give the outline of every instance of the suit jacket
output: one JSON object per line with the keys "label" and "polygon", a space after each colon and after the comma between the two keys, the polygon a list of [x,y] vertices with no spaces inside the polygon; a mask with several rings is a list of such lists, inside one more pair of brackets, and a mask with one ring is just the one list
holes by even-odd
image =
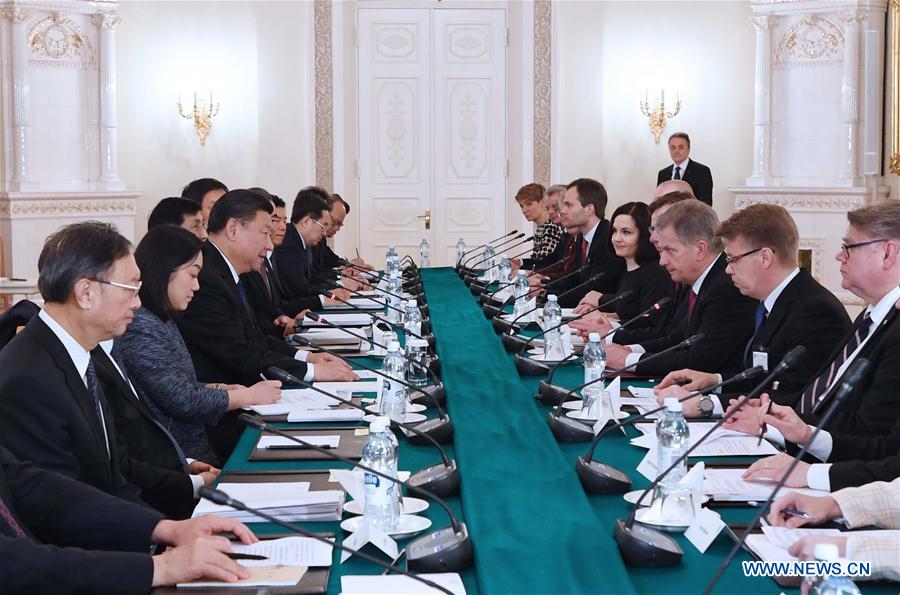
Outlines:
{"label": "suit jacket", "polygon": [[273,281],[271,271],[267,269],[268,286],[264,280],[261,272],[244,273],[240,277],[246,292],[248,303],[258,326],[262,332],[277,339],[281,339],[283,335],[283,328],[275,324],[274,320],[283,314],[280,308],[281,294]]}
{"label": "suit jacket", "polygon": [[202,382],[216,382],[252,385],[259,381],[259,374],[271,366],[277,366],[301,378],[306,375],[306,363],[294,359],[295,349],[282,341],[266,335],[259,329],[248,306],[244,304],[225,259],[215,246],[208,242],[203,246],[204,264],[199,276],[200,288],[183,314],[175,319],[190,353],[198,378]]}
{"label": "suit jacket", "polygon": [[113,495],[139,503],[138,488],[126,481],[121,465],[126,453],[120,451],[113,414],[104,394],[100,395],[109,443],[108,454],[103,431],[88,389],[63,345],[50,328],[36,316],[0,353],[0,433],[4,445],[18,458],[30,461],[43,468],[61,473]]}
{"label": "suit jacket", "polygon": [[670,329],[675,329],[687,315],[688,299],[691,287],[683,283],[671,283],[669,296],[670,300],[658,317],[655,324],[651,327],[628,328],[617,330],[613,337],[614,342],[622,345],[639,344],[644,341],[648,341],[664,334]]}
{"label": "suit jacket", "polygon": [[697,333],[703,333],[706,338],[690,348],[674,351],[648,362],[638,364],[635,370],[638,375],[653,376],[662,376],[674,370],[686,368],[710,372],[723,370],[727,372],[742,369],[743,351],[753,332],[757,301],[740,294],[725,271],[725,257],[720,253],[702,284],[692,314],[687,315],[689,299],[684,300],[683,306],[685,315],[678,324],[657,337],[640,343],[649,355],[668,348]]}
{"label": "suit jacket", "polygon": [[603,293],[614,293],[619,286],[621,277],[625,270],[624,260],[613,253],[609,240],[610,222],[603,218],[598,224],[590,245],[586,261],[584,261],[581,248],[584,238],[581,234],[576,237],[574,242],[575,258],[575,269],[579,268],[587,264],[589,269],[581,272],[579,279],[575,279],[557,288],[556,293],[561,294],[568,289],[585,282],[594,276],[603,273],[602,277],[561,298],[559,303],[563,307],[574,307],[589,291],[597,291]]}
{"label": "suit jacket", "polygon": [[[688,166],[681,173],[681,179],[687,182],[691,185],[695,197],[708,205],[712,205],[713,183],[711,172],[707,166],[689,158]],[[672,179],[674,164],[672,164],[658,172],[657,186],[663,182]]]}
{"label": "suit jacket", "polygon": [[856,435],[845,433],[832,433],[832,453],[829,460],[832,464],[829,470],[830,489],[833,491],[847,487],[861,486],[876,481],[892,481],[900,476],[900,417],[894,416],[898,419],[889,435]]}
{"label": "suit jacket", "polygon": [[[822,362],[826,360],[848,331],[851,323],[844,307],[832,293],[817,282],[804,268],[795,277],[783,290],[753,341],[751,350],[744,352],[743,369],[753,366],[752,351],[765,351],[768,355],[768,365],[770,370],[781,361],[788,351],[801,344],[807,349],[800,362],[780,375],[778,390],[768,392],[774,401],[783,405],[794,406],[805,387],[814,378]],[[759,382],[758,378],[728,386],[728,393],[746,393]]]}
{"label": "suit jacket", "polygon": [[318,295],[331,289],[330,287],[324,287],[316,277],[313,251],[311,247],[305,246],[299,233],[294,225],[288,225],[284,239],[281,245],[275,249],[273,256],[285,294],[284,298],[288,301],[301,299],[314,300],[318,305]]}
{"label": "suit jacket", "polygon": [[186,462],[155,417],[117,370],[104,350],[98,346],[91,354],[101,386],[110,403],[115,419],[120,445],[127,449],[128,457],[123,466],[123,474],[142,491],[140,498],[170,518],[179,519],[190,518],[194,507],[193,485],[186,467]]}
{"label": "suit jacket", "polygon": [[26,533],[27,537],[18,537],[12,527],[0,516],[0,589],[5,593],[145,593],[151,588],[153,565],[149,551],[152,532],[162,517],[159,513],[108,495],[90,486],[19,460],[4,448],[0,448],[0,498],[6,503],[15,521]]}
{"label": "suit jacket", "polygon": [[316,269],[330,273],[332,269],[339,268],[341,259],[336,254],[327,243],[327,241],[324,237],[320,242],[313,247],[314,257],[314,264]]}

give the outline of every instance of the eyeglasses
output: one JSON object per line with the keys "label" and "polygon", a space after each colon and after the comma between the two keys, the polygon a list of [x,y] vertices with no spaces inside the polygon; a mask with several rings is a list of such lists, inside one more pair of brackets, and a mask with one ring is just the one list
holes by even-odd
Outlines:
{"label": "eyeglasses", "polygon": [[888,239],[876,239],[872,240],[850,244],[842,243],[841,246],[841,253],[846,260],[850,256],[849,251],[852,249],[869,245],[880,242],[888,241]]}
{"label": "eyeglasses", "polygon": [[726,265],[731,265],[741,259],[745,257],[753,254],[762,250],[764,248],[762,247],[755,249],[736,256],[730,257],[726,255]]}
{"label": "eyeglasses", "polygon": [[133,293],[133,297],[137,296],[142,286],[142,282],[140,281],[135,285],[131,285],[97,279],[91,279],[95,282],[116,287],[124,289],[129,290]]}
{"label": "eyeglasses", "polygon": [[328,224],[323,224],[319,221],[314,219],[311,219],[313,222],[320,226],[322,230],[327,232],[329,228]]}

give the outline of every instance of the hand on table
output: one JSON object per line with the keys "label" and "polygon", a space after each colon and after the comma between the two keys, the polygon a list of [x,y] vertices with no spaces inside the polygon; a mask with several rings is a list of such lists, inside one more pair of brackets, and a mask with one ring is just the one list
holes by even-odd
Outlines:
{"label": "hand on table", "polygon": [[604,313],[597,312],[593,312],[580,319],[574,320],[568,323],[571,328],[577,331],[579,335],[586,337],[592,332],[598,333],[602,336],[612,330],[612,326]]}
{"label": "hand on table", "polygon": [[152,557],[153,567],[152,586],[174,585],[200,579],[209,579],[228,582],[249,578],[251,572],[226,555],[231,551],[231,542],[223,537],[200,537],[180,546],[168,548],[164,553]]}
{"label": "hand on table", "polygon": [[701,390],[719,383],[718,374],[697,371],[689,369],[682,369],[671,372],[664,377],[654,389],[657,394],[663,389],[673,386],[680,385],[689,392]]}
{"label": "hand on table", "polygon": [[[760,403],[758,399],[751,399],[743,403],[742,408],[732,414],[722,427],[726,429],[753,435],[758,435],[761,428],[759,420],[761,415],[759,413]],[[729,401],[729,409],[738,403],[739,399],[733,399]]]}
{"label": "hand on table", "polygon": [[347,365],[342,362],[327,361],[320,363],[315,363],[315,373],[314,380],[319,381],[332,381],[351,382],[359,380],[358,376]]}
{"label": "hand on table", "polygon": [[607,362],[608,368],[616,369],[624,367],[627,356],[632,352],[629,347],[616,344],[610,344],[606,346]]}
{"label": "hand on table", "polygon": [[584,306],[592,307],[596,308],[598,305],[600,300],[603,294],[597,291],[591,290],[579,301],[578,305],[579,307]]}
{"label": "hand on table", "polygon": [[306,361],[315,364],[321,364],[330,363],[335,364],[342,369],[349,371],[352,370],[351,366],[343,360],[332,354],[328,353],[309,353]]}
{"label": "hand on table", "polygon": [[212,485],[218,476],[221,470],[205,462],[193,460],[189,464],[188,469],[189,475],[199,475],[207,486]]}
{"label": "hand on table", "polygon": [[[820,524],[840,516],[841,510],[836,500],[830,496],[813,496],[792,492],[775,500],[772,504],[767,518],[771,525],[795,528],[808,524]],[[810,518],[804,518],[796,516],[782,514],[783,509],[791,509],[806,513]]]}
{"label": "hand on table", "polygon": [[[785,453],[781,453],[755,461],[741,477],[746,481],[767,482],[774,483],[780,481],[793,461],[793,457]],[[807,487],[807,475],[809,464],[801,461],[791,473],[785,482],[786,487]]]}
{"label": "hand on table", "polygon": [[[809,441],[813,430],[807,423],[800,418],[793,408],[772,403],[768,394],[762,394],[760,401],[759,416],[760,424],[770,425],[778,430],[787,441],[802,445]],[[770,412],[766,414],[767,406],[771,406]]]}
{"label": "hand on table", "polygon": [[212,515],[208,515],[188,520],[176,521],[164,519],[160,521],[154,529],[151,538],[152,543],[170,546],[179,546],[187,544],[193,540],[204,537],[212,537],[224,532],[231,532],[245,544],[257,543],[258,539],[247,526],[233,519]]}
{"label": "hand on table", "polygon": [[276,318],[273,322],[275,325],[283,328],[283,336],[287,337],[288,336],[297,332],[296,329],[296,320],[288,316],[283,315]]}

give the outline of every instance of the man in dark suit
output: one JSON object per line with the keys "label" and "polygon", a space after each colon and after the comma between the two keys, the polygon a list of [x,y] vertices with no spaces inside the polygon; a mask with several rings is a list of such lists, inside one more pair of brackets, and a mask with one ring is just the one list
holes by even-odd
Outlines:
{"label": "man in dark suit", "polygon": [[248,190],[236,190],[226,193],[212,209],[208,227],[209,239],[203,246],[203,267],[199,275],[200,289],[195,294],[188,308],[176,321],[191,355],[198,377],[202,381],[213,381],[240,384],[254,384],[270,366],[279,367],[298,377],[308,380],[353,380],[357,378],[345,363],[327,354],[313,354],[297,350],[286,343],[261,332],[246,299],[246,290],[240,281],[240,274],[260,270],[269,250],[274,249],[270,237],[272,204],[261,196]]}
{"label": "man in dark suit", "polygon": [[[800,484],[823,490],[870,481],[879,470],[896,469],[896,465],[878,465],[888,455],[896,458],[900,402],[900,313],[897,308],[900,295],[900,202],[887,201],[848,212],[849,228],[837,258],[841,264],[842,286],[870,304],[857,318],[853,326],[802,393],[794,408],[773,404],[767,416],[768,396],[764,395],[758,404],[751,404],[728,422],[728,427],[752,433],[759,432],[760,422],[767,424],[766,438],[785,447],[789,453],[797,451],[798,445],[809,444],[809,455],[824,463],[801,463],[791,475],[788,485],[794,487]],[[835,395],[850,364],[861,357],[869,360],[871,368],[839,405],[837,412],[813,441],[811,436]],[[786,471],[788,456],[766,458],[757,468],[751,467],[750,476],[755,477],[763,467],[777,478]],[[850,461],[866,461],[872,466],[845,464]]]}
{"label": "man in dark suit", "polygon": [[[19,460],[0,446],[0,589],[5,593],[146,593],[153,587],[206,578],[232,582],[249,576],[249,572],[224,554],[230,550],[229,542],[215,534],[230,530],[247,544],[257,541],[247,527],[233,520],[211,516],[180,522],[166,520],[157,512],[108,495],[90,486]],[[150,556],[150,548],[153,544],[169,546],[162,555]]]}
{"label": "man in dark suit", "polygon": [[668,145],[673,164],[659,171],[657,185],[669,180],[683,180],[689,183],[696,198],[707,204],[712,206],[713,182],[710,169],[706,166],[696,161],[689,159],[691,145],[689,135],[683,132],[677,132],[669,136]]}
{"label": "man in dark suit", "polygon": [[128,448],[129,441],[140,439],[120,432],[91,354],[98,344],[123,333],[139,304],[140,274],[127,240],[108,224],[88,222],[67,226],[48,238],[39,258],[39,286],[46,306],[0,353],[0,433],[7,448],[18,457],[82,481],[108,493],[136,502],[149,502],[165,513],[183,516],[193,505],[192,483],[184,469],[171,470],[144,459]]}
{"label": "man in dark suit", "polygon": [[[744,347],[742,369],[761,364],[767,371],[777,364],[792,349],[800,345],[806,347],[803,358],[779,377],[777,388],[768,392],[776,403],[793,406],[804,388],[850,328],[850,321],[843,306],[834,295],[812,278],[808,271],[799,269],[797,262],[799,231],[785,208],[776,205],[760,204],[748,207],[736,213],[720,225],[717,234],[724,242],[729,263],[725,271],[742,294],[758,300],[753,338]],[[669,396],[679,397],[718,383],[733,373],[716,374],[686,369],[670,372],[655,389],[659,399]],[[723,402],[727,405],[728,397],[720,401],[711,395],[683,402],[685,414],[691,416],[721,414]],[[748,392],[759,378],[729,385],[726,390],[729,395]],[[688,384],[677,386],[685,380],[690,380]]]}
{"label": "man in dark suit", "polygon": [[[726,265],[720,240],[715,235],[719,220],[712,208],[698,201],[687,200],[673,205],[659,217],[656,231],[660,262],[669,272],[673,280],[691,288],[678,324],[652,338],[627,346],[612,344],[607,347],[608,365],[613,368],[634,365],[636,374],[647,376],[663,376],[674,369],[689,368],[706,371],[742,369],[743,350],[754,329],[754,314],[757,302],[740,294],[725,271]],[[642,358],[669,348],[700,332],[706,337],[691,347],[671,352],[646,363],[639,362]]]}
{"label": "man in dark suit", "polygon": [[575,239],[575,268],[589,267],[582,272],[580,279],[573,279],[570,283],[557,285],[555,291],[559,294],[601,273],[603,275],[599,279],[568,295],[561,302],[561,307],[574,307],[590,291],[605,293],[615,292],[625,269],[624,260],[613,253],[609,241],[609,221],[605,219],[605,211],[608,201],[606,190],[599,181],[582,177],[569,184],[560,206],[560,216],[562,225],[570,231],[577,230],[579,235]]}

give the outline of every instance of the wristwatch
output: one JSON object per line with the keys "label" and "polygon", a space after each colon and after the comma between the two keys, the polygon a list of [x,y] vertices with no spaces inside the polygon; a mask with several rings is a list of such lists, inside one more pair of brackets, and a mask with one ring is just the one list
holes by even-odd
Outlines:
{"label": "wristwatch", "polygon": [[713,414],[714,410],[713,398],[712,395],[707,394],[701,396],[699,400],[698,406],[700,414],[703,418],[711,418]]}

